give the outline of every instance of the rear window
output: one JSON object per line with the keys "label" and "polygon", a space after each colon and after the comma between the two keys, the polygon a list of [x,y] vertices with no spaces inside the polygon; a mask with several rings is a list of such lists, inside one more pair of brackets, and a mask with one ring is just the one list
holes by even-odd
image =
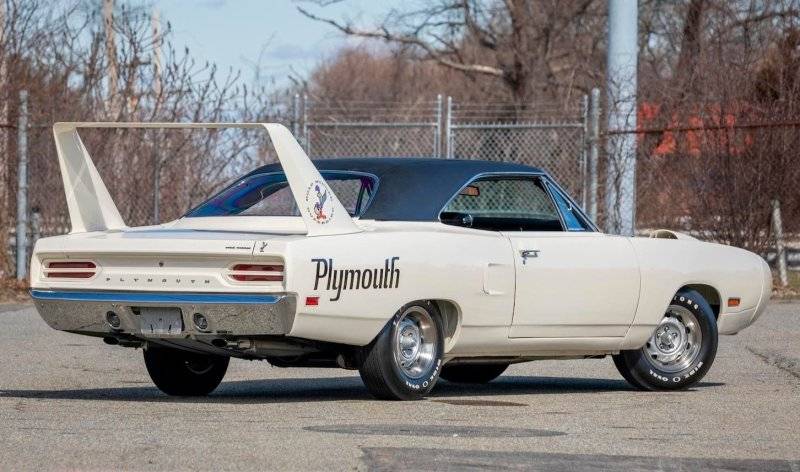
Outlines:
{"label": "rear window", "polygon": [[[250,175],[236,182],[188,213],[185,217],[238,216],[301,216],[292,195],[285,174],[281,172]],[[374,195],[378,182],[374,175],[352,172],[323,172],[321,174],[351,216],[360,216],[365,211]]]}

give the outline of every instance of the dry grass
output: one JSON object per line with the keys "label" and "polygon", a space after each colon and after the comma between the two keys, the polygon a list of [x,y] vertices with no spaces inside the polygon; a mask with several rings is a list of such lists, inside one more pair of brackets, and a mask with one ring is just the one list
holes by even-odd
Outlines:
{"label": "dry grass", "polygon": [[30,300],[28,293],[28,285],[26,281],[19,281],[12,279],[0,278],[0,303],[17,303],[26,302]]}
{"label": "dry grass", "polygon": [[787,287],[781,287],[779,283],[777,273],[773,272],[773,298],[778,299],[800,299],[800,272],[796,271],[789,271],[789,283]]}

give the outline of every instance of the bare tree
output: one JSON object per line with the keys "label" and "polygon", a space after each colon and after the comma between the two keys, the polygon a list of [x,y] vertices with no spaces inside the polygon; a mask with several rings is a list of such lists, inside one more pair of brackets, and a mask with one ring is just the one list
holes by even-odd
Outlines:
{"label": "bare tree", "polygon": [[507,90],[509,98],[520,108],[526,108],[534,98],[569,98],[576,90],[585,91],[589,84],[597,81],[603,36],[596,33],[604,22],[604,3],[592,0],[542,1],[526,0],[435,0],[418,9],[404,11],[392,10],[380,24],[367,27],[325,17],[299,5],[298,10],[308,18],[325,23],[350,36],[379,40],[411,51],[418,60],[431,61],[472,78],[482,76],[492,77],[497,86]]}
{"label": "bare tree", "polygon": [[[763,252],[770,244],[770,201],[777,198],[781,203],[788,232],[800,230],[800,196],[795,189],[800,173],[795,156],[800,139],[800,59],[797,54],[800,38],[799,30],[776,25],[762,29],[760,58],[748,56],[744,42],[723,40],[721,34],[709,39],[708,32],[699,38],[709,47],[698,54],[692,73],[675,81],[667,80],[649,84],[648,93],[651,101],[645,103],[639,150],[639,223],[644,226],[676,226],[699,233],[706,238]],[[707,20],[722,25],[722,20],[711,15]],[[682,84],[680,89],[672,88],[675,83]],[[724,60],[736,56],[738,61]]]}

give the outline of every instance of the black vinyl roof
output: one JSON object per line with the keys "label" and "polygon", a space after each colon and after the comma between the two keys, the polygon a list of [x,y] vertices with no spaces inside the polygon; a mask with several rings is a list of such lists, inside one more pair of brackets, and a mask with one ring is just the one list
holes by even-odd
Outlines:
{"label": "black vinyl roof", "polygon": [[[367,219],[398,221],[437,221],[440,211],[453,195],[477,175],[484,173],[542,173],[540,169],[520,164],[487,161],[425,158],[343,158],[312,160],[318,170],[355,171],[373,174],[379,178],[378,190],[370,205],[360,218]],[[248,175],[271,172],[282,172],[281,166],[277,163],[264,166],[255,170]]]}

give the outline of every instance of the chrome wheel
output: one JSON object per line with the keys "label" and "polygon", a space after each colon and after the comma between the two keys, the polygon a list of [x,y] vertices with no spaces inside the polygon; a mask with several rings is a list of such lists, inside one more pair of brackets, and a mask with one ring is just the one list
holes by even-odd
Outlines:
{"label": "chrome wheel", "polygon": [[420,306],[412,306],[402,313],[397,323],[393,343],[394,359],[397,366],[407,377],[417,379],[427,374],[436,359],[436,349],[438,338],[437,329],[429,312]]}
{"label": "chrome wheel", "polygon": [[643,349],[649,362],[659,369],[670,373],[682,371],[694,362],[699,354],[702,342],[702,333],[696,316],[688,309],[682,306],[671,305],[657,328]]}

